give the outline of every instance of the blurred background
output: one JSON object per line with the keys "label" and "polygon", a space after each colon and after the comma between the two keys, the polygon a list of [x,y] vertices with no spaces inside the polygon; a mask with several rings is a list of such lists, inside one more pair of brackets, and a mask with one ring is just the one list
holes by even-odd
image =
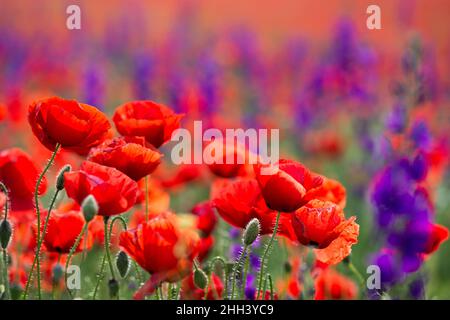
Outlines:
{"label": "blurred background", "polygon": [[[361,228],[359,244],[354,246],[353,257],[358,268],[363,272],[374,254],[383,248],[385,239],[382,228],[377,227],[374,205],[371,196],[375,177],[396,158],[414,156],[420,149],[430,160],[430,177],[426,183],[434,204],[434,221],[450,227],[449,137],[450,127],[450,2],[446,0],[354,0],[246,0],[240,1],[218,0],[87,1],[19,0],[14,1],[0,0],[0,149],[21,146],[44,163],[48,153],[33,138],[26,120],[28,102],[36,98],[57,95],[91,104],[111,115],[117,106],[130,100],[149,99],[161,102],[186,115],[182,125],[190,129],[193,120],[203,120],[204,127],[233,128],[280,128],[282,156],[302,161],[318,172],[341,181],[348,190],[346,215],[357,215]],[[450,298],[450,245],[447,241],[424,265],[427,298]],[[171,207],[177,211],[186,211],[197,202],[208,198],[208,185],[200,183],[188,189],[171,189]],[[73,3],[81,7],[81,30],[68,30],[66,8]],[[377,4],[381,9],[381,30],[367,30],[367,6]]]}

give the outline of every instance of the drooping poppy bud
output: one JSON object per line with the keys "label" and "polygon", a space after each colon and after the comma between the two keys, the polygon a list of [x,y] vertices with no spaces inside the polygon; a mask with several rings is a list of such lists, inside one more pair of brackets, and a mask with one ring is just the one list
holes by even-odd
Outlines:
{"label": "drooping poppy bud", "polygon": [[11,238],[12,233],[12,229],[11,225],[8,220],[5,220],[4,218],[0,224],[0,243],[2,248],[5,249],[7,248]]}
{"label": "drooping poppy bud", "polygon": [[117,254],[116,261],[116,265],[120,275],[123,278],[125,278],[129,270],[130,262],[128,255],[123,251],[121,251]]}
{"label": "drooping poppy bud", "polygon": [[60,191],[64,189],[64,175],[66,172],[70,172],[72,169],[73,168],[69,165],[65,165],[59,172],[56,179],[56,189]]}
{"label": "drooping poppy bud", "polygon": [[208,279],[206,273],[201,269],[197,267],[196,267],[194,271],[194,285],[200,289],[205,289],[208,283]]}

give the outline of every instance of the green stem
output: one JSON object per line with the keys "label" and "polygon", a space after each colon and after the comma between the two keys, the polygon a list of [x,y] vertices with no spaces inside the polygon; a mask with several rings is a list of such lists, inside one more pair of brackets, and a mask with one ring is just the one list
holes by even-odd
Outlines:
{"label": "green stem", "polygon": [[[270,274],[267,274],[267,278],[269,283],[270,296],[271,300],[274,300],[274,298],[273,283],[272,278]],[[264,294],[265,296],[265,293]]]}
{"label": "green stem", "polygon": [[245,297],[245,290],[246,286],[247,278],[250,262],[250,250],[246,256],[246,258],[244,264],[244,272],[242,281],[242,285],[241,298],[243,301]]}
{"label": "green stem", "polygon": [[110,242],[110,237],[108,227],[108,222],[109,218],[110,217],[106,216],[104,218],[104,241],[105,251],[108,262],[109,265],[112,278],[113,279],[115,279],[115,273],[113,265],[109,247],[110,245],[109,240]]}
{"label": "green stem", "polygon": [[234,299],[235,288],[237,279],[237,273],[239,268],[242,264],[243,260],[246,255],[246,254],[248,247],[246,244],[243,248],[243,249],[237,262],[238,263],[235,263],[233,267],[232,284],[232,290],[230,299]]}
{"label": "green stem", "polygon": [[357,277],[358,281],[359,282],[361,287],[364,288],[365,284],[364,278],[351,261],[350,260],[347,264],[349,268],[354,274]]}
{"label": "green stem", "polygon": [[209,265],[210,273],[211,275],[214,270],[214,268],[217,262],[220,262],[222,265],[223,274],[224,292],[223,296],[227,296],[228,294],[228,275],[226,269],[226,265],[225,261],[222,257],[218,256],[216,256],[211,260]]}
{"label": "green stem", "polygon": [[94,291],[93,296],[93,300],[95,300],[98,290],[100,284],[104,277],[104,270],[106,262],[106,254],[104,254],[103,257],[101,266],[100,271],[98,275],[98,277]]}
{"label": "green stem", "polygon": [[77,237],[74,244],[70,250],[66,261],[65,268],[64,277],[65,281],[65,285],[70,296],[72,297],[72,294],[70,290],[67,286],[67,270],[70,263],[72,257],[78,247],[83,235],[87,229],[88,223],[85,222],[81,231]]}
{"label": "green stem", "polygon": [[[53,152],[46,166],[40,175],[38,179],[35,187],[34,196],[37,218],[37,245],[41,244],[41,223],[39,203],[39,188],[42,181],[45,175],[53,162],[60,147],[60,143],[57,143]],[[29,289],[31,282],[32,275],[34,270],[34,266],[36,263],[37,282],[38,294],[38,298],[40,301],[42,297],[41,293],[40,272],[40,247],[38,246],[36,250],[35,258],[31,269],[30,270],[27,281],[23,297],[26,300]],[[50,211],[48,215],[50,217]]]}
{"label": "green stem", "polygon": [[257,300],[259,300],[261,292],[261,287],[263,283],[263,277],[265,265],[265,261],[273,243],[275,239],[278,228],[281,213],[280,210],[277,214],[276,220],[273,232],[269,242],[264,251],[263,256],[261,260],[261,264],[260,268],[258,285],[257,290],[258,290],[257,295]]}
{"label": "green stem", "polygon": [[5,299],[8,299],[10,296],[9,278],[8,271],[8,261],[7,250],[5,249],[3,249],[3,256],[4,268],[3,273],[4,271],[4,277],[5,295]]}

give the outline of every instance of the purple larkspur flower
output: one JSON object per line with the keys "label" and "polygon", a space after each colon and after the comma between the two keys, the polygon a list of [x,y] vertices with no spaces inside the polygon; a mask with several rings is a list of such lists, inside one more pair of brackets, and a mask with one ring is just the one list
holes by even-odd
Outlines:
{"label": "purple larkspur flower", "polygon": [[414,143],[416,148],[425,149],[426,149],[430,146],[431,140],[431,134],[428,128],[428,127],[424,121],[416,121],[413,125],[411,131],[410,137],[413,142]]}
{"label": "purple larkspur flower", "polygon": [[407,123],[407,112],[406,108],[402,103],[398,103],[398,104],[394,106],[390,113],[388,115],[386,121],[386,125],[389,130],[393,133],[397,133],[395,134],[401,133],[406,129]]}

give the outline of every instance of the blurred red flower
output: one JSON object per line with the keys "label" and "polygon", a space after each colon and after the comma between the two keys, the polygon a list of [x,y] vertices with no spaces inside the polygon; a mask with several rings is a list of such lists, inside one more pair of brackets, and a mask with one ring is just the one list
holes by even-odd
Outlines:
{"label": "blurred red flower", "polygon": [[161,183],[163,187],[168,188],[174,188],[185,185],[187,183],[197,180],[202,177],[202,170],[205,166],[194,164],[182,164],[178,166],[174,169],[169,171],[174,171],[176,172],[171,174],[167,169],[167,175],[161,179]]}
{"label": "blurred red flower", "polygon": [[346,190],[344,186],[339,182],[335,180],[323,177],[323,183],[320,187],[313,189],[305,195],[305,200],[309,201],[310,200],[316,199],[324,201],[329,201],[334,203],[342,208],[344,208],[346,204]]}
{"label": "blurred red flower", "polygon": [[424,254],[428,255],[434,252],[438,249],[441,244],[449,238],[449,233],[448,229],[444,226],[438,224],[434,224],[432,227],[431,234],[425,249]]}
{"label": "blurred red flower", "polygon": [[214,211],[213,205],[210,201],[206,201],[198,204],[190,211],[197,216],[197,228],[202,232],[202,236],[209,236],[213,231],[217,223],[217,217]]}
{"label": "blurred red flower", "polygon": [[[44,237],[44,244],[48,252],[65,254],[69,253],[84,225],[85,221],[83,215],[80,211],[72,211],[62,212],[58,210],[52,210],[46,233]],[[86,239],[84,234],[75,252],[81,252],[85,246],[88,250],[92,245],[92,238],[89,232]],[[42,219],[45,220],[46,213],[44,213]],[[42,224],[42,230],[43,228],[43,222]]]}
{"label": "blurred red flower", "polygon": [[358,289],[356,285],[353,281],[334,270],[329,268],[321,270],[314,283],[315,289],[315,300],[349,300],[357,298],[358,293]]}
{"label": "blurred red flower", "polygon": [[170,139],[173,131],[179,128],[181,119],[184,115],[175,114],[170,108],[152,101],[132,101],[124,104],[118,107],[114,113],[113,120],[119,133],[124,136],[140,136],[145,137],[146,142],[151,144],[155,147],[158,148]]}
{"label": "blurred red flower", "polygon": [[106,216],[116,215],[124,212],[131,208],[136,202],[138,191],[137,183],[126,175],[114,168],[105,166],[89,161],[85,161],[81,166],[80,170],[68,172],[64,174],[65,182],[65,188],[68,196],[73,199],[79,204],[89,195],[93,195],[97,201],[99,206],[99,215]]}
{"label": "blurred red flower", "polygon": [[320,249],[313,249],[317,260],[321,263],[327,265],[334,265],[339,263],[345,258],[350,255],[352,246],[358,242],[359,230],[359,225],[354,221],[344,229],[340,235],[329,244],[326,248]]}
{"label": "blurred red flower", "polygon": [[302,245],[313,246],[320,249],[326,248],[348,228],[353,228],[355,223],[355,216],[345,221],[345,217],[342,208],[331,202],[318,200],[312,200],[293,213],[292,218],[292,223],[297,239]]}
{"label": "blurred red flower", "polygon": [[282,159],[274,165],[262,165],[260,164],[254,165],[255,174],[262,191],[263,196],[269,208],[276,211],[287,212],[295,211],[307,202],[308,193],[321,186],[323,182],[322,177],[309,171],[306,167],[295,161]]}
{"label": "blurred red flower", "polygon": [[88,160],[103,165],[115,168],[124,173],[135,181],[138,181],[153,172],[161,162],[162,154],[152,147],[147,147],[143,146],[144,142],[142,138],[132,137],[119,137],[113,139],[107,140],[91,150],[88,156]]}
{"label": "blurred red flower", "polygon": [[167,212],[156,216],[132,229],[121,233],[119,240],[119,245],[145,270],[151,274],[151,277],[135,295],[135,299],[142,299],[147,295],[152,293],[157,285],[163,281],[175,282],[188,275],[192,269],[193,259],[197,256],[199,248],[199,239],[198,235],[194,230],[187,228],[183,228],[174,214]]}
{"label": "blurred red flower", "polygon": [[[237,180],[231,181],[221,181],[222,185],[220,189],[214,191],[215,196],[212,200],[213,205],[224,220],[233,226],[240,228],[245,228],[249,221],[254,218],[258,219],[261,225],[261,234],[271,234],[276,220],[277,212],[268,208],[262,196],[260,187],[255,179],[243,178],[238,178]],[[291,223],[291,215],[283,213],[280,217],[278,233],[292,240],[296,238]]]}
{"label": "blurred red flower", "polygon": [[75,152],[81,155],[86,155],[92,147],[96,146],[112,135],[111,126],[106,116],[95,107],[80,103],[75,100],[67,100],[57,97],[53,97],[36,101],[29,106],[28,115],[28,119],[34,134],[42,144],[53,152],[57,143],[61,144],[62,148]]}
{"label": "blurred red flower", "polygon": [[243,145],[234,141],[230,142],[225,142],[224,139],[215,139],[206,146],[204,152],[211,157],[210,161],[213,163],[207,164],[211,172],[216,175],[223,178],[230,178],[238,176],[244,176],[252,174],[252,167],[249,163],[256,163],[256,155],[252,153]]}
{"label": "blurred red flower", "polygon": [[[33,162],[30,156],[19,148],[12,148],[2,151],[0,154],[0,181],[4,183],[9,190],[9,194],[11,205],[13,210],[26,210],[34,208],[33,197],[36,181],[39,175],[38,169]],[[45,193],[47,189],[47,181],[44,177],[39,187],[39,194]]]}

